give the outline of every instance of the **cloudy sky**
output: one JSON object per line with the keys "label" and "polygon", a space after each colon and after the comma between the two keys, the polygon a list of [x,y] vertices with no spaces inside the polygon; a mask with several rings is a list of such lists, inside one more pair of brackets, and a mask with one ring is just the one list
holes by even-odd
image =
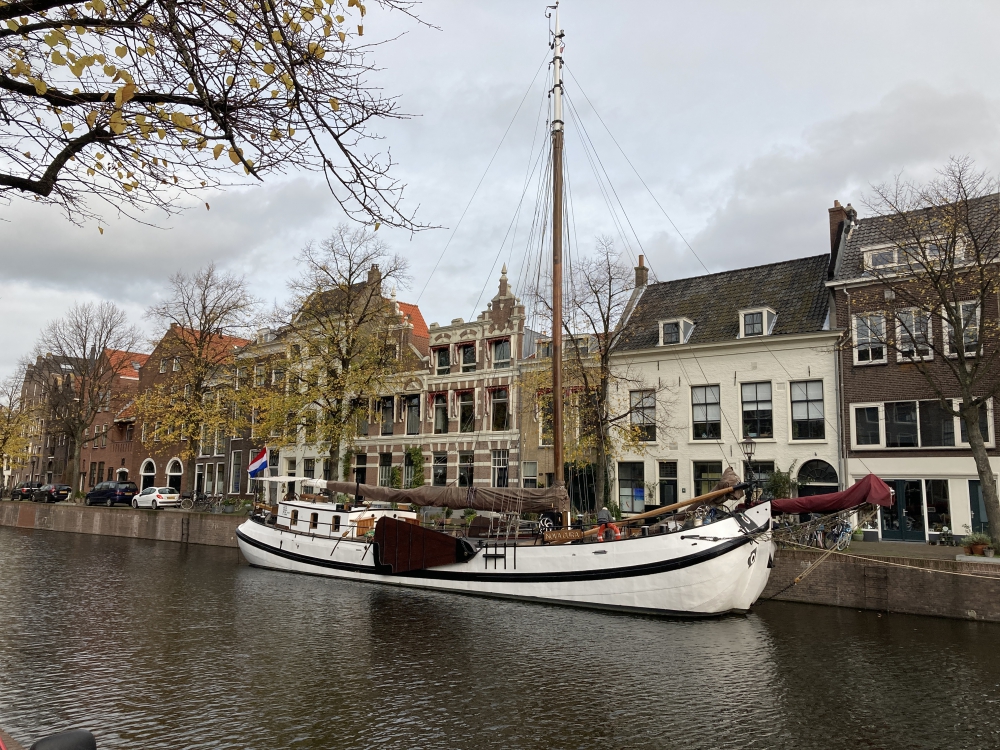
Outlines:
{"label": "cloudy sky", "polygon": [[[659,280],[703,272],[656,202],[663,207],[708,268],[715,271],[828,251],[827,209],[835,199],[861,207],[868,186],[901,174],[923,180],[952,155],[970,155],[981,168],[1000,173],[1000,44],[1000,5],[993,2],[699,2],[600,2],[563,0],[562,18],[566,32],[567,90],[633,229],[620,235],[583,148],[578,124],[568,125],[567,160],[573,194],[576,252],[589,252],[597,235],[610,234],[625,253],[645,252]],[[531,272],[523,268],[534,190],[518,212],[545,90],[547,27],[542,0],[426,0],[419,12],[435,29],[370,8],[365,35],[404,36],[378,50],[378,83],[416,117],[380,127],[419,220],[443,228],[421,232],[385,231],[384,240],[410,260],[413,283],[398,298],[419,303],[428,322],[472,317],[494,291],[500,263],[510,258],[512,282],[530,283]],[[109,217],[102,236],[93,224],[75,228],[56,211],[19,201],[0,209],[0,373],[30,349],[41,325],[76,300],[111,299],[126,307],[137,321],[174,270],[193,270],[210,261],[246,274],[260,297],[281,300],[299,249],[344,219],[316,179],[305,173],[207,198],[213,209],[195,208],[151,228]],[[523,98],[524,104],[498,152],[497,147]],[[653,196],[633,173],[615,141],[635,166]],[[483,183],[459,224],[480,179]]]}

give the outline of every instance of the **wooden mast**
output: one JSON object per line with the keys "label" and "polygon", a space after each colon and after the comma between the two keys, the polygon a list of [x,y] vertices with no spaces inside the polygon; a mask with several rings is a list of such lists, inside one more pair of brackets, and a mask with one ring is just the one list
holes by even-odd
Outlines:
{"label": "wooden mast", "polygon": [[553,117],[551,127],[552,151],[552,237],[553,241],[552,290],[552,359],[553,381],[552,392],[553,414],[553,455],[555,487],[564,486],[563,404],[562,365],[563,303],[562,248],[563,208],[563,148],[564,128],[562,108],[562,45],[563,34],[559,19],[558,1],[555,6],[555,27],[553,39]]}

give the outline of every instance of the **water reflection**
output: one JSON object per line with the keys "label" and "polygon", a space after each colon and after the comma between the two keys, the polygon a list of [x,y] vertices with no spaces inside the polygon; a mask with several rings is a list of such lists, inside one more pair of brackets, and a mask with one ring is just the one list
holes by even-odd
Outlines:
{"label": "water reflection", "polygon": [[794,605],[764,605],[749,617],[693,622],[634,617],[347,583],[238,567],[236,551],[3,528],[0,536],[0,725],[23,740],[75,725],[93,728],[103,748],[342,748],[355,747],[492,748],[666,747],[675,748],[983,747],[998,744],[988,725],[997,705],[997,627]]}

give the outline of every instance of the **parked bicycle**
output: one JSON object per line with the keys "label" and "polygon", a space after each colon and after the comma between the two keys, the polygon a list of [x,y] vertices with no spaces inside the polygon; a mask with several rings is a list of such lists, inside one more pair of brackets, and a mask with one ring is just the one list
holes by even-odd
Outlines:
{"label": "parked bicycle", "polygon": [[841,551],[845,550],[850,544],[853,532],[850,522],[842,518],[835,521],[830,530],[826,535],[824,542],[825,549]]}

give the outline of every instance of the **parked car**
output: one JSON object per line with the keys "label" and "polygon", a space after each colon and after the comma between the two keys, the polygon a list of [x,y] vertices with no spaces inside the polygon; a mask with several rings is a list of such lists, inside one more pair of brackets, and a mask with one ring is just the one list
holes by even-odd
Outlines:
{"label": "parked car", "polygon": [[179,507],[181,499],[179,492],[171,487],[148,487],[132,499],[132,505],[134,508],[149,507],[155,510],[165,507]]}
{"label": "parked car", "polygon": [[54,503],[64,501],[70,497],[71,489],[70,485],[60,484],[44,484],[33,493],[32,500],[36,502]]}
{"label": "parked car", "polygon": [[39,482],[22,482],[14,487],[11,492],[11,500],[27,500],[32,499],[34,492],[43,485]]}
{"label": "parked car", "polygon": [[137,485],[133,482],[106,481],[98,484],[86,494],[85,505],[91,505],[103,503],[110,507],[118,503],[124,503],[129,504],[138,492]]}

